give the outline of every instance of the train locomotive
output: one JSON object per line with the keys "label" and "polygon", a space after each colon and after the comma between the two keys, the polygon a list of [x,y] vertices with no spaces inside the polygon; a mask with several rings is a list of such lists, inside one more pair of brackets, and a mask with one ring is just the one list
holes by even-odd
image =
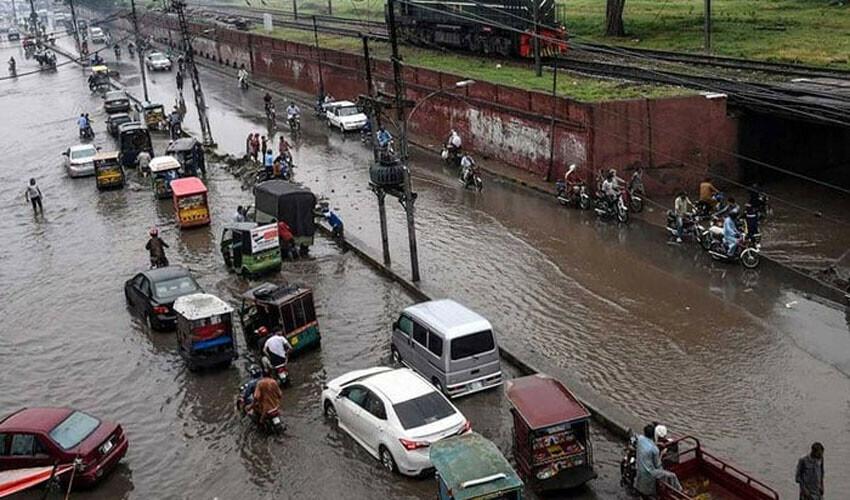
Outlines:
{"label": "train locomotive", "polygon": [[567,51],[567,37],[565,29],[556,22],[555,0],[398,0],[393,3],[395,7],[395,15],[400,37],[408,43],[428,47],[438,46],[491,55],[527,58],[533,57],[534,8],[532,2],[538,2],[540,50],[542,56],[555,56]]}

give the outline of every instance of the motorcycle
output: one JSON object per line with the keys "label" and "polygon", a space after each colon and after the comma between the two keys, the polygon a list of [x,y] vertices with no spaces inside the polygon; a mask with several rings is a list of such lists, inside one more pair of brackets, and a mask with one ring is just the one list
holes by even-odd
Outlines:
{"label": "motorcycle", "polygon": [[360,130],[360,139],[362,144],[367,145],[367,144],[371,145],[372,141],[372,133],[371,129],[368,125],[364,125]]}
{"label": "motorcycle", "polygon": [[238,80],[238,84],[241,90],[247,90],[248,86],[247,75],[239,75]]}
{"label": "motorcycle", "polygon": [[464,167],[461,171],[459,179],[460,183],[466,188],[474,187],[479,193],[483,188],[483,182],[477,168],[473,167]]}
{"label": "motorcycle", "polygon": [[[694,241],[702,245],[703,236],[707,234],[707,230],[695,217],[693,213],[687,213],[682,219],[683,226],[682,229],[682,237],[692,236]],[[666,228],[672,239],[678,238],[679,234],[676,215],[673,211],[667,210],[667,221]]]}
{"label": "motorcycle", "polygon": [[294,115],[288,118],[288,125],[291,132],[295,132],[299,131],[301,126],[300,123],[300,118],[298,115]]}
{"label": "motorcycle", "polygon": [[81,129],[80,130],[80,138],[84,140],[93,140],[95,135],[93,128],[89,125],[88,127]]}
{"label": "motorcycle", "polygon": [[275,129],[276,119],[276,112],[274,104],[270,103],[266,105],[265,111],[266,113],[266,118],[269,124],[271,129]]}
{"label": "motorcycle", "polygon": [[614,218],[621,223],[627,223],[629,219],[629,209],[626,203],[622,191],[617,197],[613,205],[610,203],[605,195],[599,192],[596,197],[596,203],[594,209],[597,215],[597,216],[605,218]]}
{"label": "motorcycle", "polygon": [[158,257],[150,256],[150,269],[153,269],[167,267],[169,266],[169,262],[166,256],[164,254]]}
{"label": "motorcycle", "polygon": [[637,436],[631,432],[629,438],[624,446],[623,456],[620,462],[620,483],[626,490],[629,495],[637,496],[637,492],[635,483],[637,470],[636,463],[636,458]]}
{"label": "motorcycle", "polygon": [[268,355],[264,353],[261,358],[260,365],[265,375],[277,381],[280,386],[288,385],[289,381],[288,368],[288,359],[284,359],[283,363],[278,365],[273,365]]}
{"label": "motorcycle", "polygon": [[645,195],[645,192],[642,180],[642,171],[639,169],[634,172],[628,184],[626,192],[627,196],[627,205],[631,211],[638,213],[642,211],[644,206],[643,199]]}
{"label": "motorcycle", "polygon": [[567,206],[571,205],[579,207],[583,210],[587,210],[591,205],[591,200],[584,183],[582,182],[575,183],[568,187],[563,180],[556,181],[556,198],[561,205]]}
{"label": "motorcycle", "polygon": [[462,156],[460,148],[451,148],[445,145],[444,146],[441,152],[441,158],[447,165],[453,167],[459,167]]}
{"label": "motorcycle", "polygon": [[726,245],[723,240],[713,240],[708,251],[711,256],[714,260],[725,262],[731,262],[740,261],[744,268],[749,269],[755,269],[760,264],[760,249],[759,245],[749,238],[742,237],[738,239],[735,251],[731,256],[727,251]]}
{"label": "motorcycle", "polygon": [[247,408],[247,401],[245,401],[244,394],[247,384],[243,384],[239,389],[239,391],[236,402],[236,408],[242,417],[249,416],[260,429],[270,434],[279,435],[286,431],[286,426],[283,422],[279,409],[275,408],[267,412],[265,418],[261,421],[255,413],[248,413]]}

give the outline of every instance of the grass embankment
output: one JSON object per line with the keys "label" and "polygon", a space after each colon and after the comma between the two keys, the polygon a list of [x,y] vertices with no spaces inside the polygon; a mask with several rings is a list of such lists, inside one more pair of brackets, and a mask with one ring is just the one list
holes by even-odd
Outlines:
{"label": "grass embankment", "polygon": [[[544,72],[544,76],[537,78],[531,68],[505,62],[499,68],[499,61],[495,60],[408,47],[401,47],[402,56],[406,64],[458,75],[463,78],[469,78],[529,90],[533,90],[550,93],[552,84],[551,72]],[[658,97],[689,94],[693,91],[675,87],[624,82],[591,78],[563,71],[558,74],[558,94],[583,102],[591,102],[606,100]],[[358,54],[362,54],[362,42],[358,39],[325,35],[319,35],[319,45],[324,48],[339,50]],[[276,28],[270,35],[284,39],[309,44],[314,44],[313,32],[291,29]],[[389,60],[389,44],[372,41],[370,45],[370,55],[375,58]],[[267,34],[262,28],[257,28],[255,32]]]}
{"label": "grass embankment", "polygon": [[[842,67],[850,67],[850,6],[836,0],[712,0],[712,47],[715,54],[775,61]],[[569,0],[565,5],[565,23],[570,33],[579,39],[667,50],[699,51],[703,49],[703,0],[626,0],[624,18],[627,37],[614,39],[602,36],[604,30],[605,0]]]}

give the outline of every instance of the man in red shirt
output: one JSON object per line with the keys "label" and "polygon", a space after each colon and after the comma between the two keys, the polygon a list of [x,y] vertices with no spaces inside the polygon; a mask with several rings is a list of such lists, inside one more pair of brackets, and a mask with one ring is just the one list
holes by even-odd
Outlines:
{"label": "man in red shirt", "polygon": [[294,258],[295,250],[294,236],[290,228],[286,222],[281,220],[277,222],[280,248],[282,258]]}

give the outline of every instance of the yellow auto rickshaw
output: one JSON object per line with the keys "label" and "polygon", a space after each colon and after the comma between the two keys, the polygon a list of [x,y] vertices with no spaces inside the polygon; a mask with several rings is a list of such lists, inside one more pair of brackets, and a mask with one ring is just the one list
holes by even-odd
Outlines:
{"label": "yellow auto rickshaw", "polygon": [[96,186],[98,190],[103,190],[113,188],[122,188],[125,184],[125,173],[118,159],[118,152],[98,152],[93,159],[96,181]]}
{"label": "yellow auto rickshaw", "polygon": [[139,120],[146,125],[149,130],[164,131],[168,130],[166,115],[164,106],[161,104],[150,102],[143,102],[140,107],[139,111],[140,115]]}
{"label": "yellow auto rickshaw", "polygon": [[93,92],[106,92],[111,88],[110,84],[108,67],[104,65],[96,65],[91,68],[91,74],[88,80],[89,89]]}

